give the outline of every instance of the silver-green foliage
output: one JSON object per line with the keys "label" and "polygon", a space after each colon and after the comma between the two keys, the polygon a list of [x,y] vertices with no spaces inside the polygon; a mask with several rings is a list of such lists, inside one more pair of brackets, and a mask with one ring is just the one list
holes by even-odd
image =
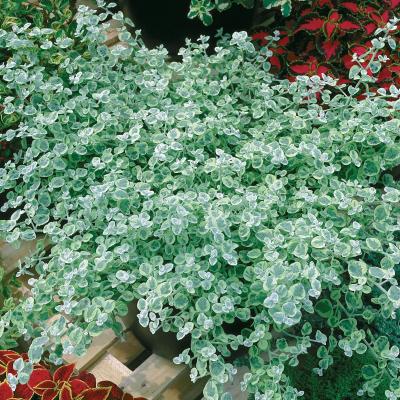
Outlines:
{"label": "silver-green foliage", "polygon": [[[361,79],[355,87],[336,87],[333,79],[300,77],[294,82],[276,80],[269,72],[268,51],[257,53],[244,32],[223,38],[213,55],[208,55],[206,38],[181,50],[182,62],[168,62],[165,49],[145,49],[140,40],[121,28],[120,38],[128,44],[110,49],[100,43],[105,39],[99,24],[110,12],[106,10],[98,15],[82,6],[77,16],[76,37],[48,40],[49,31],[26,26],[10,32],[0,31],[0,47],[14,53],[6,65],[0,66],[0,78],[18,95],[2,99],[6,113],[17,113],[22,117],[18,128],[8,130],[2,139],[20,138],[26,147],[0,170],[0,192],[8,192],[2,211],[15,210],[9,220],[0,221],[1,235],[9,242],[32,239],[43,233],[52,243],[50,252],[39,251],[21,267],[20,273],[36,272],[30,280],[33,292],[0,320],[1,330],[12,330],[33,341],[28,356],[36,363],[48,349],[51,362],[61,362],[62,354],[83,354],[93,338],[109,327],[120,333],[118,318],[128,312],[127,304],[137,298],[140,324],[154,330],[175,331],[179,340],[190,334],[192,344],[174,361],[191,364],[191,379],[210,375],[204,394],[207,400],[231,398],[223,392],[223,384],[235,374],[237,368],[227,360],[233,351],[246,347],[250,371],[244,376],[243,387],[257,399],[296,399],[301,393],[291,386],[284,372],[285,364],[297,365],[297,356],[318,345],[319,374],[333,362],[330,353],[339,346],[348,356],[370,350],[377,361],[362,370],[367,382],[359,392],[372,396],[383,375],[393,380],[387,398],[400,399],[399,348],[373,333],[369,324],[376,315],[390,320],[400,307],[400,290],[393,267],[400,262],[400,185],[387,172],[400,163],[400,102],[397,88],[358,101],[355,97],[369,78],[358,67],[351,74]],[[46,70],[39,64],[38,51],[55,48],[61,60],[58,69]],[[69,48],[75,39],[87,43],[90,55],[84,58]],[[377,39],[371,52],[376,55],[382,42]],[[231,324],[245,328],[232,334]],[[56,314],[60,317],[48,325],[47,318]]]}
{"label": "silver-green foliage", "polygon": [[[253,8],[257,4],[257,0],[191,0],[190,6],[190,10],[188,14],[188,18],[198,18],[206,25],[210,25],[213,21],[212,12],[215,10],[219,12],[225,11],[236,4],[248,8]],[[279,7],[283,15],[286,16],[290,15],[292,7],[292,0],[262,0],[260,2],[264,8],[269,9],[275,7]]]}

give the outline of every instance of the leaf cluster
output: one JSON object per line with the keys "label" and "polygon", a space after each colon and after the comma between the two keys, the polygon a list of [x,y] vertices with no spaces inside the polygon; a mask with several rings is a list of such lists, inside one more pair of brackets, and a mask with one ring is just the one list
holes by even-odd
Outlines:
{"label": "leaf cluster", "polygon": [[[371,38],[376,29],[384,27],[392,17],[398,15],[400,11],[400,3],[396,0],[377,1],[373,0],[356,1],[330,0],[314,0],[310,3],[296,3],[290,18],[275,21],[270,31],[278,30],[280,34],[279,39],[271,49],[273,54],[270,60],[273,66],[272,71],[283,77],[291,79],[298,75],[320,75],[324,73],[339,78],[341,83],[349,83],[349,71],[355,64],[353,57],[354,53],[361,57],[365,56],[362,67],[367,68],[369,61],[366,53],[371,46]],[[387,89],[394,83],[398,87],[400,83],[399,30],[392,34],[390,46],[379,49],[379,57],[383,61],[381,68],[377,69],[372,65],[373,71],[369,69],[368,74],[377,74],[376,88]],[[268,42],[265,38],[269,32],[257,32],[252,36],[261,45]]]}
{"label": "leaf cluster", "polygon": [[[213,21],[212,12],[215,10],[219,12],[222,12],[230,8],[231,6],[236,4],[248,8],[252,8],[258,3],[254,0],[191,0],[190,6],[190,10],[188,14],[188,18],[198,18],[206,25],[211,25]],[[262,0],[262,5],[266,10],[275,7],[280,7],[283,16],[289,16],[291,12],[292,6],[291,0]]]}
{"label": "leaf cluster", "polygon": [[[390,172],[400,164],[400,99],[395,87],[389,94],[368,92],[372,79],[363,68],[353,72],[358,82],[353,86],[339,86],[332,77],[299,77],[296,81],[280,80],[270,73],[269,50],[257,51],[244,31],[221,37],[215,53],[209,55],[207,37],[180,50],[182,61],[169,63],[165,49],[147,49],[139,37],[120,27],[119,37],[125,44],[110,48],[103,45],[106,27],[100,24],[109,17],[131,23],[120,13],[112,14],[107,7],[98,14],[82,5],[76,17],[76,29],[72,36],[57,37],[52,30],[26,27],[0,32],[0,47],[13,53],[12,59],[0,66],[1,82],[16,95],[2,98],[7,114],[17,113],[21,123],[1,135],[3,140],[24,139],[24,148],[0,170],[0,191],[8,198],[0,210],[13,213],[9,219],[0,221],[1,236],[9,243],[45,235],[52,244],[50,253],[39,250],[21,267],[19,274],[31,273],[31,294],[0,318],[6,332],[11,329],[32,340],[28,356],[34,364],[46,355],[51,362],[60,363],[64,354],[82,355],[95,337],[108,328],[122,332],[119,317],[127,314],[130,301],[137,301],[139,323],[153,331],[175,332],[178,341],[189,335],[191,344],[174,361],[191,365],[191,380],[210,377],[203,394],[207,400],[231,400],[223,385],[238,372],[232,360],[240,349],[245,351],[250,371],[244,375],[242,387],[257,400],[292,400],[302,395],[285,373],[285,366],[298,366],[299,356],[315,349],[319,360],[316,372],[322,373],[333,364],[332,353],[339,348],[346,356],[371,352],[374,361],[363,366],[364,380],[359,393],[373,398],[383,378],[388,380],[387,399],[400,399],[399,348],[370,328],[375,318],[394,319],[400,306],[400,289],[394,268],[400,263],[400,185]],[[397,21],[390,22],[370,50],[372,60],[389,39]],[[58,58],[57,68],[45,68],[40,61],[42,52]],[[75,40],[88,47],[87,58],[74,50]],[[363,89],[365,95],[360,101],[355,96]],[[48,317],[57,314],[61,317],[48,323]]]}
{"label": "leaf cluster", "polygon": [[[52,28],[59,35],[72,33],[75,28],[73,23],[74,7],[74,1],[66,0],[44,0],[36,1],[14,0],[0,0],[0,28],[7,30],[11,30],[18,25],[20,27],[26,24],[40,28]],[[0,103],[0,132],[2,132],[18,123],[18,116],[16,113],[10,114],[3,113],[4,105]],[[0,165],[4,163],[7,159],[11,158],[12,153],[18,149],[19,145],[18,140],[12,143],[0,142]],[[0,62],[6,62],[13,53],[3,48],[0,54]],[[8,90],[5,85],[0,84],[0,94],[4,96],[7,95],[13,95],[13,91]],[[54,60],[46,57],[41,54],[43,65],[55,65]],[[81,47],[77,44],[77,50]]]}

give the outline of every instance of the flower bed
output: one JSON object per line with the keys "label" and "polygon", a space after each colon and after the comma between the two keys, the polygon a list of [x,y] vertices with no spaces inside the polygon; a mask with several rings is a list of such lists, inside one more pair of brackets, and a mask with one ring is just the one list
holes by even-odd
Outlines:
{"label": "flower bed", "polygon": [[[43,233],[52,244],[51,251],[39,250],[20,268],[21,273],[35,272],[29,280],[31,294],[3,313],[0,323],[4,338],[11,334],[31,340],[28,359],[19,361],[20,371],[32,369],[43,357],[58,365],[66,355],[82,356],[92,341],[108,328],[118,334],[123,330],[118,318],[129,313],[128,304],[137,299],[139,324],[153,331],[173,332],[179,341],[190,336],[189,346],[173,359],[176,363],[190,365],[192,381],[207,377],[204,395],[207,400],[229,400],[224,384],[236,375],[239,354],[250,371],[244,375],[242,387],[253,399],[296,399],[302,395],[287,369],[297,366],[305,353],[316,354],[318,361],[315,372],[322,375],[331,365],[338,350],[348,356],[368,354],[362,361],[359,394],[372,397],[383,391],[389,400],[399,398],[399,349],[392,339],[377,329],[374,320],[392,322],[400,308],[399,267],[400,260],[399,221],[400,186],[391,173],[400,163],[400,91],[394,86],[374,92],[369,89],[380,82],[374,76],[382,67],[381,51],[396,42],[397,20],[390,20],[350,70],[352,85],[341,85],[330,76],[300,77],[290,82],[271,73],[270,49],[257,50],[244,32],[222,37],[214,53],[209,55],[206,37],[181,49],[181,62],[168,62],[165,49],[148,50],[137,36],[120,27],[118,36],[126,45],[107,49],[102,21],[109,17],[130,24],[121,13],[113,13],[100,1],[100,14],[83,7],[77,14],[74,37],[55,38],[50,31],[33,31],[27,26],[16,32],[2,32],[0,47],[13,53],[16,62],[0,70],[0,75],[7,89],[16,90],[17,97],[7,99],[7,112],[19,114],[20,124],[3,135],[7,141],[19,136],[27,143],[24,155],[0,169],[0,191],[8,194],[1,211],[12,211],[11,218],[0,222],[0,232],[6,241],[31,240]],[[58,69],[43,69],[36,55],[45,43],[58,55]],[[17,374],[10,383],[28,384],[29,374]],[[88,50],[84,57],[73,49],[74,39]],[[25,70],[24,80],[18,70]]]}
{"label": "flower bed", "polygon": [[[315,0],[311,3],[298,3],[294,8],[291,17],[275,22],[273,29],[279,30],[280,38],[271,49],[273,54],[270,60],[275,73],[293,80],[298,75],[316,75],[327,74],[339,79],[339,83],[348,83],[352,81],[352,76],[349,80],[349,71],[357,63],[352,54],[363,58],[362,66],[366,68],[370,75],[379,73],[374,84],[376,88],[387,89],[393,84],[400,86],[400,62],[398,48],[400,41],[399,29],[393,35],[389,46],[380,48],[377,54],[383,62],[381,69],[374,63],[369,65],[370,59],[365,54],[371,46],[371,40],[376,29],[383,28],[394,15],[400,15],[400,2],[396,0],[387,0],[380,2],[366,0],[357,2],[338,0]],[[259,42],[261,46],[266,43],[267,32],[258,32],[253,35],[253,39]]]}

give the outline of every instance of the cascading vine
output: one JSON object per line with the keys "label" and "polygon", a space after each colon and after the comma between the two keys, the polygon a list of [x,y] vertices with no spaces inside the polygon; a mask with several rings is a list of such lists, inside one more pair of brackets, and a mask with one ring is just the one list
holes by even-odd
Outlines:
{"label": "cascading vine", "polygon": [[[180,50],[182,62],[168,62],[165,49],[148,49],[123,27],[118,36],[125,44],[109,49],[103,43],[105,36],[101,22],[108,17],[130,23],[121,13],[113,13],[99,0],[100,14],[81,6],[76,17],[76,32],[56,36],[53,30],[26,26],[0,31],[0,48],[13,53],[12,59],[0,66],[1,82],[16,94],[2,99],[5,114],[18,114],[20,123],[0,136],[1,140],[23,139],[23,149],[0,170],[0,192],[8,195],[0,210],[13,213],[10,219],[0,221],[1,236],[9,243],[44,235],[51,243],[51,251],[38,250],[20,269],[20,274],[30,274],[31,295],[0,316],[1,338],[10,334],[32,340],[28,358],[21,370],[44,357],[57,364],[65,354],[83,354],[93,338],[106,329],[122,332],[117,317],[127,314],[130,301],[138,300],[139,321],[153,332],[159,329],[175,332],[179,340],[190,334],[191,344],[174,362],[190,364],[192,381],[209,376],[204,392],[206,400],[231,399],[223,384],[236,374],[236,363],[229,358],[238,349],[244,349],[249,372],[244,375],[243,388],[255,399],[297,399],[302,393],[293,386],[284,368],[297,365],[299,356],[317,348],[319,363],[317,372],[322,374],[332,363],[332,352],[340,350],[347,356],[368,353],[373,362],[363,367],[364,382],[358,393],[373,396],[382,380],[389,381],[385,396],[391,400],[400,398],[399,348],[371,327],[375,318],[392,319],[400,307],[400,292],[397,267],[400,262],[400,185],[390,173],[400,162],[400,92],[394,85],[388,93],[369,93],[368,86],[374,80],[364,71],[361,60],[350,70],[357,84],[340,87],[332,77],[300,77],[295,81],[280,80],[270,73],[269,50],[257,51],[244,31],[221,37],[214,54],[207,54],[207,37]],[[375,63],[379,48],[388,42],[397,20],[392,20],[368,51]],[[44,69],[38,56],[43,50],[58,59],[58,68]],[[83,56],[72,47],[77,40],[88,48]],[[49,325],[48,318],[56,313],[61,317]],[[240,330],[232,334],[232,323]]]}

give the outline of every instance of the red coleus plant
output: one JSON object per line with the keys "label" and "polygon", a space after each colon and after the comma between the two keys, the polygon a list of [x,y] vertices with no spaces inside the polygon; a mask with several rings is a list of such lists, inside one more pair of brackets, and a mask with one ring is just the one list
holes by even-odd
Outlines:
{"label": "red coleus plant", "polygon": [[7,350],[0,351],[0,400],[147,400],[142,397],[135,397],[122,391],[118,386],[113,383],[108,381],[104,381],[97,383],[93,374],[86,372],[74,373],[74,364],[65,365],[60,367],[51,374],[50,369],[40,364],[35,365],[33,371],[27,384],[18,384],[14,392],[6,379],[9,374],[16,375],[16,372],[13,366],[14,362],[19,359],[27,360],[27,355]]}
{"label": "red coleus plant", "polygon": [[[400,0],[367,0],[355,1],[327,0],[313,0],[311,6],[305,2],[300,2],[295,5],[290,18],[278,20],[271,30],[280,30],[280,39],[271,50],[273,54],[270,60],[273,72],[277,73],[282,77],[293,79],[297,75],[315,75],[328,74],[339,79],[339,83],[348,82],[348,71],[355,63],[352,58],[353,52],[361,56],[371,45],[371,37],[377,28],[381,28],[385,26],[392,16],[400,14]],[[377,87],[385,87],[394,84],[400,85],[400,58],[399,49],[390,53],[387,49],[382,49],[380,55],[389,57],[389,61],[383,64],[377,80]],[[252,36],[261,46],[265,45],[268,32],[258,32]],[[400,47],[400,31],[392,32],[392,37]],[[365,67],[369,60],[365,60]]]}

